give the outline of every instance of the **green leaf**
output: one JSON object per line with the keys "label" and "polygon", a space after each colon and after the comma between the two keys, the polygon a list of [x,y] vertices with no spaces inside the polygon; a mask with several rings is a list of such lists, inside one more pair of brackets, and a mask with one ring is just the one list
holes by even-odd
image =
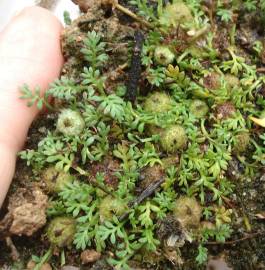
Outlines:
{"label": "green leaf", "polygon": [[77,85],[73,79],[70,79],[65,76],[63,76],[59,79],[56,79],[52,84],[51,82],[49,89],[47,90],[47,94],[56,98],[68,101],[72,101],[76,99],[77,99],[77,94],[82,92],[83,90],[83,88]]}
{"label": "green leaf", "polygon": [[92,68],[102,67],[104,63],[108,60],[108,57],[106,53],[105,55],[105,51],[106,43],[102,42],[101,39],[100,35],[98,34],[94,31],[87,33],[87,37],[84,40],[84,46],[81,50],[84,56],[84,59],[89,62]]}
{"label": "green leaf", "polygon": [[24,99],[27,100],[27,105],[28,107],[32,107],[35,103],[36,105],[36,107],[40,110],[42,109],[45,104],[47,106],[45,107],[51,108],[51,107],[48,102],[48,93],[44,96],[41,95],[41,90],[39,86],[36,86],[34,90],[31,90],[27,84],[24,84],[20,89],[21,94],[20,99]]}
{"label": "green leaf", "polygon": [[196,261],[200,264],[205,264],[203,263],[207,262],[208,254],[208,249],[204,247],[201,245],[199,245],[198,250],[198,256],[197,254]]}

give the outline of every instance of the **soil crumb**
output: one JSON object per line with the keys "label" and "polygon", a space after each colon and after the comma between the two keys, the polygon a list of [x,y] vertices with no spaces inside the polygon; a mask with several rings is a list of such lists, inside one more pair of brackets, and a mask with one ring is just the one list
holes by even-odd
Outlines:
{"label": "soil crumb", "polygon": [[10,198],[8,208],[8,212],[5,216],[0,222],[0,232],[1,230],[0,238],[10,235],[24,235],[29,236],[33,235],[36,231],[45,225],[46,221],[46,216],[45,212],[47,205],[48,198],[38,187],[34,187],[28,190],[24,188],[19,188]]}

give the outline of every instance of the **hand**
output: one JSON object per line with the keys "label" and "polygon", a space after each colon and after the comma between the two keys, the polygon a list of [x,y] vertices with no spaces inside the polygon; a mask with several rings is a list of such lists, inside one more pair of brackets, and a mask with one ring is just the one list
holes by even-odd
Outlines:
{"label": "hand", "polygon": [[14,172],[17,152],[21,149],[25,141],[29,127],[37,114],[37,108],[27,108],[25,101],[19,99],[20,95],[19,88],[25,83],[32,87],[39,85],[43,91],[48,87],[49,83],[59,76],[63,63],[63,58],[60,47],[60,34],[63,27],[58,20],[47,10],[37,7],[31,7],[23,10],[20,14],[13,18],[7,27],[0,34],[0,135],[0,209],[3,202],[11,182]]}

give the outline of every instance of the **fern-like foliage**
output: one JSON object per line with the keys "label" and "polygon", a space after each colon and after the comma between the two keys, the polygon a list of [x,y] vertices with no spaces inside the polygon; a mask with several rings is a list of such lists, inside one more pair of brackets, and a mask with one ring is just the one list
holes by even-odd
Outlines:
{"label": "fern-like foliage", "polygon": [[76,85],[75,81],[64,76],[63,75],[60,79],[56,79],[53,83],[51,83],[49,88],[47,92],[47,94],[54,97],[54,98],[61,99],[69,101],[75,100],[77,96],[78,93],[81,92],[82,89],[83,88]]}
{"label": "fern-like foliage", "polygon": [[119,122],[121,122],[124,120],[125,116],[125,109],[124,111],[125,104],[124,100],[118,96],[111,94],[112,95],[104,96],[96,96],[93,98],[94,100],[99,102],[99,105],[98,110],[103,112],[104,114],[109,116],[113,119]]}
{"label": "fern-like foliage", "polygon": [[87,33],[87,37],[84,40],[84,48],[80,49],[84,56],[84,59],[89,62],[90,66],[94,69],[104,66],[102,65],[108,60],[108,56],[105,52],[106,43],[101,41],[101,38],[99,34],[98,34],[94,31]]}
{"label": "fern-like foliage", "polygon": [[86,85],[91,86],[97,90],[98,90],[100,94],[104,95],[104,83],[106,78],[100,74],[100,72],[97,68],[95,71],[92,67],[86,68],[88,67],[84,67],[83,73],[81,73],[82,80],[83,78],[82,84],[86,86]]}
{"label": "fern-like foliage", "polygon": [[[130,4],[131,4],[137,7],[139,15],[140,15],[148,20],[156,21],[158,20],[156,14],[155,16],[155,11],[153,7],[150,7],[149,3],[148,5],[148,0],[130,0]],[[161,10],[162,8],[162,2],[164,1],[158,0],[158,9]]]}
{"label": "fern-like foliage", "polygon": [[27,106],[32,107],[35,103],[37,107],[40,111],[42,109],[44,105],[49,108],[51,108],[51,106],[48,102],[48,96],[47,92],[44,96],[42,95],[41,94],[41,90],[39,86],[36,86],[34,90],[31,90],[27,84],[25,84],[21,87],[20,91],[22,95],[19,97],[22,99],[27,100]]}

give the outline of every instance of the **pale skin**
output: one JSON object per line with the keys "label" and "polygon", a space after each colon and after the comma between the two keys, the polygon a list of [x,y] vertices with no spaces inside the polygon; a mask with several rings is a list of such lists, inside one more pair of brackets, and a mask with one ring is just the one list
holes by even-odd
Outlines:
{"label": "pale skin", "polygon": [[31,107],[27,107],[26,102],[20,99],[19,87],[25,83],[31,87],[40,86],[43,92],[44,92],[52,81],[59,76],[63,63],[63,58],[60,46],[60,36],[62,29],[62,25],[53,14],[44,9],[37,7],[31,7],[25,9],[12,19],[5,29],[0,34],[0,132],[0,209],[2,205],[13,178],[16,162],[17,152],[21,150],[24,144],[30,125],[38,113],[38,109]]}

